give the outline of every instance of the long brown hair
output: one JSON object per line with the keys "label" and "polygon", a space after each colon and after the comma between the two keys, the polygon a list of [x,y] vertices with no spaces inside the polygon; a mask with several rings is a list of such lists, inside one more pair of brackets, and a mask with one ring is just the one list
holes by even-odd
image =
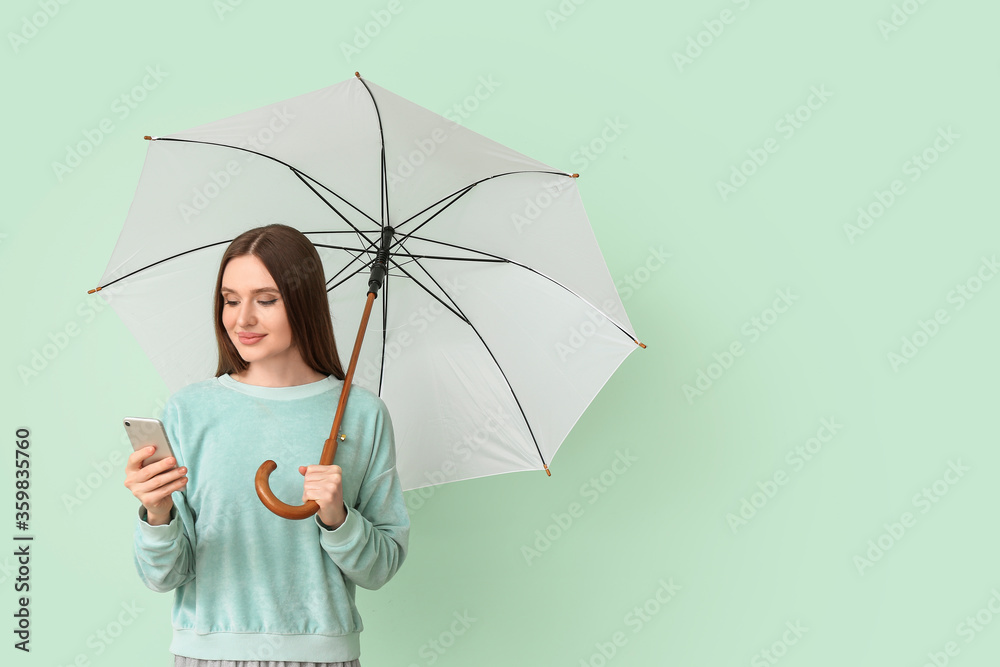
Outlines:
{"label": "long brown hair", "polygon": [[221,294],[222,278],[228,262],[235,257],[252,255],[260,260],[273,278],[284,303],[292,334],[292,344],[296,346],[304,362],[317,372],[342,380],[346,378],[337,350],[327,296],[325,277],[319,254],[305,235],[290,226],[279,224],[271,224],[249,230],[236,237],[227,248],[220,263],[214,297],[215,329],[219,362],[215,375],[243,373],[249,366],[236,349],[222,323],[224,300]]}

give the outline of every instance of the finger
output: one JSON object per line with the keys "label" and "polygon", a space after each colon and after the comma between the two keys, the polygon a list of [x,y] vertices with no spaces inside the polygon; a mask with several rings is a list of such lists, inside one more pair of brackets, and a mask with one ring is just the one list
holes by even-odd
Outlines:
{"label": "finger", "polygon": [[144,503],[156,504],[164,499],[173,492],[182,489],[188,479],[183,478],[152,492],[144,497]]}
{"label": "finger", "polygon": [[136,494],[142,504],[154,504],[158,503],[176,491],[182,491],[187,483],[188,479],[184,477],[145,494]]}
{"label": "finger", "polygon": [[173,457],[168,457],[155,463],[150,464],[140,469],[137,474],[140,481],[145,481],[151,479],[157,475],[170,470],[176,465],[176,459]]}
{"label": "finger", "polygon": [[321,472],[326,474],[331,473],[337,473],[339,474],[343,472],[341,467],[337,465],[323,465],[315,464],[307,467],[310,471],[314,471]]}
{"label": "finger", "polygon": [[128,456],[126,469],[130,468],[139,469],[141,461],[148,457],[156,449],[152,445],[135,451]]}
{"label": "finger", "polygon": [[161,473],[147,480],[141,480],[133,487],[133,495],[138,495],[154,491],[174,482],[177,478],[186,475],[187,469],[180,467],[169,471]]}

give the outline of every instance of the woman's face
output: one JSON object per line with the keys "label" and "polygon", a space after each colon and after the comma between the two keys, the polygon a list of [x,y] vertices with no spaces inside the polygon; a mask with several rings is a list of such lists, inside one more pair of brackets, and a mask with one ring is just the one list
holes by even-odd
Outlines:
{"label": "woman's face", "polygon": [[232,342],[243,359],[250,364],[281,365],[289,363],[299,352],[292,345],[292,331],[286,315],[285,305],[273,279],[261,261],[252,255],[234,257],[227,264],[223,274],[221,292],[223,299],[222,322]]}

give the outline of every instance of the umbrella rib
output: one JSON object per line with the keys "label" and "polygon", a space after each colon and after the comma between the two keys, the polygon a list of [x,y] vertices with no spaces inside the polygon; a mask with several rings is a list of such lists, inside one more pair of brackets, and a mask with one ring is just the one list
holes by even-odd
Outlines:
{"label": "umbrella rib", "polygon": [[374,96],[366,81],[359,76],[358,79],[361,81],[369,95],[375,109],[379,129],[381,145],[381,154],[380,195],[382,226],[388,225],[388,204],[387,173],[385,161],[385,144],[384,133],[379,108]]}
{"label": "umbrella rib", "polygon": [[[328,284],[352,265],[363,254],[370,251],[371,246],[375,244],[372,242],[367,250],[362,250],[349,262],[339,271],[326,281]],[[334,285],[328,288],[328,292],[334,289],[347,280],[368,268],[368,265],[363,263],[361,267],[353,273]],[[313,245],[318,245],[322,247],[328,247],[335,248],[335,246],[327,246],[323,244],[314,244]]]}
{"label": "umbrella rib", "polygon": [[[397,229],[418,216],[449,198],[461,193],[459,196],[463,196],[470,190],[477,185],[491,179],[512,174],[528,173],[551,174],[565,176],[572,178],[570,174],[563,172],[540,170],[520,170],[518,171],[506,172],[489,176],[462,187],[449,194],[435,202],[396,225]],[[429,220],[420,225],[426,224]]]}
{"label": "umbrella rib", "polygon": [[[547,463],[541,451],[529,421],[513,388],[502,367],[476,327],[447,292],[419,261],[414,260],[423,271],[448,298],[455,306],[462,315],[458,316],[469,325],[477,336],[491,357],[498,370],[503,377],[520,412],[544,467],[547,469]],[[399,267],[416,283],[441,302],[447,308],[449,307],[405,270]]]}
{"label": "umbrella rib", "polygon": [[[441,303],[447,309],[455,315],[459,319],[471,325],[471,324],[465,316],[458,308],[456,303],[454,309],[443,301],[438,295],[434,293],[407,271],[390,255],[389,260],[417,285]],[[446,295],[450,301],[454,302],[450,295],[442,289],[442,293]],[[428,274],[432,281],[437,282],[433,277]],[[419,261],[416,265],[420,266]]]}
{"label": "umbrella rib", "polygon": [[119,281],[129,277],[149,268],[184,255],[226,243],[230,243],[233,239],[221,241],[190,249],[162,259],[135,270],[112,281],[99,287],[98,289],[104,289],[114,284]]}
{"label": "umbrella rib", "polygon": [[479,250],[424,237],[411,237],[419,240],[443,245],[485,255],[510,264],[520,267],[548,280],[554,284],[569,292],[574,296],[588,305],[602,315],[613,325],[637,344],[641,344],[635,337],[623,328],[600,309],[595,306],[586,299],[565,285],[537,270],[514,260],[489,253]]}
{"label": "umbrella rib", "polygon": [[[351,278],[359,274],[364,271],[369,267],[363,266],[347,276],[337,283],[327,288],[327,292],[329,292],[336,288]],[[344,267],[337,275],[343,272],[348,267]],[[329,283],[329,280],[326,282]],[[333,278],[329,279],[332,280]]]}
{"label": "umbrella rib", "polygon": [[[195,143],[218,146],[235,150],[240,150],[261,156],[279,163],[296,172],[300,171],[291,165],[279,159],[272,156],[242,147],[214,142],[168,137],[156,137],[156,141],[173,141],[189,143]],[[310,179],[332,194],[366,218],[370,220],[375,224],[380,224],[367,214],[360,210],[353,204],[314,178],[309,176]]]}
{"label": "umbrella rib", "polygon": [[[473,186],[468,186],[467,188],[457,191],[448,196],[453,197],[450,202],[437,211],[427,219],[405,234],[397,241],[395,241],[393,245],[401,244],[405,240],[411,237],[411,235],[427,224],[466,194],[471,190]],[[410,218],[402,224],[411,220],[432,207],[428,207]],[[435,206],[445,200],[443,199],[431,206]]]}
{"label": "umbrella rib", "polygon": [[[369,252],[371,248],[361,249],[344,246],[340,246],[313,242],[312,245],[316,247],[323,247],[325,248],[342,250],[352,252],[364,253]],[[369,246],[374,245],[374,242],[370,242]],[[312,232],[304,232],[304,234],[309,234]]]}
{"label": "umbrella rib", "polygon": [[439,255],[414,255],[406,251],[406,256],[415,259],[435,259],[457,261],[482,262],[485,263],[507,263],[507,260],[501,259],[465,257],[437,256]]}
{"label": "umbrella rib", "polygon": [[363,232],[349,220],[335,207],[321,195],[318,192],[310,183],[308,183],[301,173],[296,169],[292,168],[293,173],[319,198],[332,210],[348,225],[352,228],[359,237],[365,241],[372,241],[365,236],[364,236]]}

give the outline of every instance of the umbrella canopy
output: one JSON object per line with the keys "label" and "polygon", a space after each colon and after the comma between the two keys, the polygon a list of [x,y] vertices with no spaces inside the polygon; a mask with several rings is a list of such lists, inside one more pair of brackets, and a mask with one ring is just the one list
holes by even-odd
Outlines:
{"label": "umbrella canopy", "polygon": [[521,470],[544,469],[583,412],[625,357],[639,346],[589,223],[573,175],[557,170],[488,139],[357,76],[333,86],[175,134],[152,137],[132,206],[99,287],[113,291],[111,304],[143,348],[171,392],[214,375],[217,359],[213,320],[213,290],[221,256],[232,239],[250,228],[277,222],[299,229],[314,243],[322,259],[339,351],[344,355],[364,310],[370,270],[386,228],[392,228],[387,274],[364,339],[353,381],[381,396],[391,412],[397,443],[397,470],[404,489]]}

